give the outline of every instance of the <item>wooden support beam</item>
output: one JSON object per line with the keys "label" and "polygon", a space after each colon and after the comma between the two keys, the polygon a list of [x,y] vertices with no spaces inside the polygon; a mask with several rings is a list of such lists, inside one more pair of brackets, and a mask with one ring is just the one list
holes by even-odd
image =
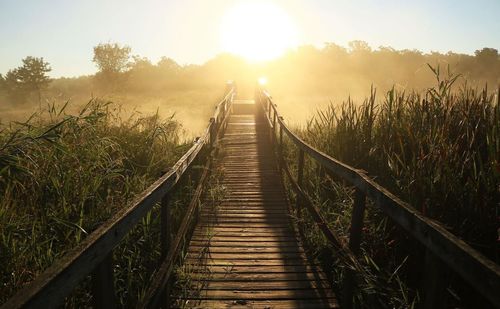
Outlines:
{"label": "wooden support beam", "polygon": [[171,224],[171,217],[169,203],[170,198],[168,193],[163,196],[161,200],[161,211],[160,215],[161,223],[160,221],[161,227],[160,237],[161,247],[161,261],[167,256],[170,246]]}
{"label": "wooden support beam", "polygon": [[354,201],[351,220],[350,237],[349,246],[352,251],[355,255],[358,255],[360,251],[360,246],[362,233],[364,214],[366,202],[366,196],[362,190],[356,188],[355,191]]}
{"label": "wooden support beam", "polygon": [[[359,255],[360,251],[360,246],[362,233],[363,223],[364,214],[366,202],[366,196],[362,190],[356,188],[355,193],[351,221],[349,247],[355,256],[355,258]],[[355,281],[355,272],[351,269],[347,269],[344,280],[343,287],[344,285],[343,300],[343,307],[348,308],[353,308],[353,299],[354,291],[356,286]]]}
{"label": "wooden support beam", "polygon": [[420,305],[421,308],[446,308],[446,289],[448,284],[449,274],[449,270],[444,263],[429,250],[426,250],[425,259],[425,268],[422,283],[423,299]]}
{"label": "wooden support beam", "polygon": [[94,308],[101,309],[112,309],[117,307],[116,300],[114,285],[114,280],[113,263],[112,252],[96,267],[91,276],[92,280],[92,290],[93,302]]}
{"label": "wooden support beam", "polygon": [[[304,163],[304,151],[301,149],[299,149],[298,156],[297,181],[297,185],[303,190],[302,186],[303,186]],[[302,201],[300,195],[297,195],[296,201],[296,205],[297,215],[300,221],[302,218]]]}

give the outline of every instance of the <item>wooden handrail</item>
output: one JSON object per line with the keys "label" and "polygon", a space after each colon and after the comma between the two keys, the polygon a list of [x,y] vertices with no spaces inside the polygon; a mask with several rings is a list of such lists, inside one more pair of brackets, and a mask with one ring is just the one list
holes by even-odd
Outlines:
{"label": "wooden handrail", "polygon": [[[260,89],[257,93],[257,99],[264,109],[272,135],[272,141],[276,142],[277,126],[279,134],[279,149],[282,148],[282,135],[285,134],[297,148],[305,153],[336,177],[343,179],[357,188],[357,200],[356,221],[353,217],[351,229],[351,238],[350,245],[359,246],[364,206],[364,196],[370,198],[374,204],[424,246],[431,253],[458,274],[494,305],[500,308],[500,266],[479,253],[459,238],[445,229],[440,223],[426,217],[370,178],[364,171],[356,169],[316,149],[297,136],[285,123],[271,97],[267,91]],[[303,188],[299,186],[300,198],[304,198]],[[283,162],[282,151],[278,151],[279,160]],[[319,211],[311,207],[306,207],[310,212]],[[294,182],[292,187],[297,193],[297,183]],[[312,213],[314,218],[322,215]],[[356,252],[357,248],[350,248]],[[292,177],[288,172],[288,178]]]}
{"label": "wooden handrail", "polygon": [[[1,308],[50,308],[60,306],[66,298],[85,277],[94,272],[95,276],[102,278],[102,272],[107,273],[109,278],[109,269],[112,265],[110,257],[113,249],[125,236],[153,207],[160,200],[171,191],[206,146],[211,146],[216,139],[214,135],[219,134],[223,123],[220,118],[225,119],[232,103],[235,93],[235,85],[230,85],[225,96],[217,106],[213,117],[203,135],[195,141],[193,145],[176,163],[169,171],[140,194],[126,207],[120,210],[91,234],[81,243],[66,254],[1,306]],[[95,304],[99,307],[111,306],[107,299],[105,303]],[[113,290],[107,294],[114,294]]]}

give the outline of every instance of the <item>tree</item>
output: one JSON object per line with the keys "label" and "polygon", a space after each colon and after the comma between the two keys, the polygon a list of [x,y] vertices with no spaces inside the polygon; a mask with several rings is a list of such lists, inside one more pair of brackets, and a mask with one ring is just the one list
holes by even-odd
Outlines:
{"label": "tree", "polygon": [[348,44],[350,51],[354,53],[359,52],[369,53],[371,52],[371,48],[367,42],[359,40],[355,40],[348,43]]}
{"label": "tree", "polygon": [[127,46],[121,46],[116,43],[102,43],[94,47],[94,54],[93,61],[100,71],[96,75],[100,80],[108,84],[109,86],[114,87],[119,83],[123,76],[123,72],[128,68],[131,48]]}
{"label": "tree", "polygon": [[46,89],[50,82],[50,78],[46,74],[52,70],[49,63],[40,58],[29,56],[22,60],[23,65],[17,68],[8,71],[4,79],[3,83],[9,95],[13,101],[22,101],[34,93],[38,94],[38,100],[41,104],[41,92]]}
{"label": "tree", "polygon": [[485,47],[484,49],[478,50],[475,51],[475,55],[478,59],[479,60],[488,63],[496,63],[499,59],[499,54],[497,49],[493,48],[489,48]]}
{"label": "tree", "polygon": [[167,57],[164,57],[164,56],[158,61],[157,66],[160,70],[161,70],[165,72],[173,73],[175,74],[179,72],[182,68],[179,64],[172,59]]}
{"label": "tree", "polygon": [[132,55],[132,62],[129,63],[127,67],[132,71],[134,70],[137,71],[141,71],[150,70],[154,67],[150,60],[146,57],[142,57],[138,55],[134,55],[133,57]]}
{"label": "tree", "polygon": [[6,88],[6,84],[5,84],[6,82],[4,77],[1,73],[0,76],[0,91],[4,91]]}
{"label": "tree", "polygon": [[496,73],[500,71],[500,57],[497,49],[493,48],[485,48],[475,51],[476,73],[476,78],[479,78],[494,85],[498,82],[498,73]]}
{"label": "tree", "polygon": [[6,96],[7,92],[7,88],[5,79],[3,75],[1,73],[0,76],[0,105],[3,98],[4,99]]}

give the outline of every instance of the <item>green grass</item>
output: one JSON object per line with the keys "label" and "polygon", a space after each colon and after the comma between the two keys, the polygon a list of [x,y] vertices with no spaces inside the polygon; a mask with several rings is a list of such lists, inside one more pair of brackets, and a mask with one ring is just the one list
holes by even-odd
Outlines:
{"label": "green grass", "polygon": [[[28,121],[13,123],[0,129],[0,239],[0,257],[1,273],[0,303],[4,302],[26,283],[30,281],[83,239],[138,193],[143,190],[171,166],[189,146],[181,142],[181,125],[172,118],[163,119],[157,114],[146,116],[137,114],[125,119],[120,118],[120,109],[114,104],[92,99],[83,109],[76,113],[66,113],[66,105],[61,107],[51,106],[45,111],[35,114]],[[157,265],[159,253],[158,242],[159,232],[158,206],[126,237],[128,238],[114,250],[116,284],[119,301],[122,305],[134,303],[144,292],[146,279]],[[90,296],[84,288],[68,299],[67,305],[76,307],[91,300]],[[183,203],[174,202],[174,212],[178,219],[182,211]]]}
{"label": "green grass", "polygon": [[[340,105],[331,104],[318,112],[297,132],[311,145],[352,166],[365,170],[376,180],[426,215],[441,222],[450,231],[493,260],[499,262],[497,238],[500,172],[500,107],[498,95],[491,94],[485,89],[479,91],[464,84],[456,86],[458,77],[448,73],[444,79],[438,68],[431,68],[436,75],[437,86],[422,93],[389,91],[380,101],[372,88],[371,96],[360,104],[349,100]],[[423,249],[383,214],[369,203],[366,214],[361,259],[365,269],[358,277],[357,304],[362,307],[410,307],[419,302],[423,261]],[[330,225],[343,239],[347,241],[353,200],[353,189],[342,182],[328,176],[310,159],[305,160],[305,183],[308,193],[327,219]],[[332,278],[340,294],[342,290],[341,282],[349,263],[335,253],[307,215],[304,230],[311,250],[331,272]],[[455,296],[448,298],[451,304],[478,304],[478,296],[453,276],[449,289]],[[286,154],[292,169],[296,169],[297,150],[287,141]]]}

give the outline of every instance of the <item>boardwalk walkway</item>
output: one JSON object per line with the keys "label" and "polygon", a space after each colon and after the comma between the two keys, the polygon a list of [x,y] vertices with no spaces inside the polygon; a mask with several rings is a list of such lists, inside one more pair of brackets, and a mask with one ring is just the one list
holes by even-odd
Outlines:
{"label": "boardwalk walkway", "polygon": [[184,296],[191,307],[202,308],[328,308],[337,307],[336,299],[323,273],[307,260],[296,233],[290,222],[287,201],[269,139],[268,131],[263,114],[253,101],[236,100],[221,147],[220,153],[214,168],[222,171],[220,187],[224,188],[220,202],[210,207],[205,206],[189,246],[185,269],[194,274],[191,284],[192,290]]}

